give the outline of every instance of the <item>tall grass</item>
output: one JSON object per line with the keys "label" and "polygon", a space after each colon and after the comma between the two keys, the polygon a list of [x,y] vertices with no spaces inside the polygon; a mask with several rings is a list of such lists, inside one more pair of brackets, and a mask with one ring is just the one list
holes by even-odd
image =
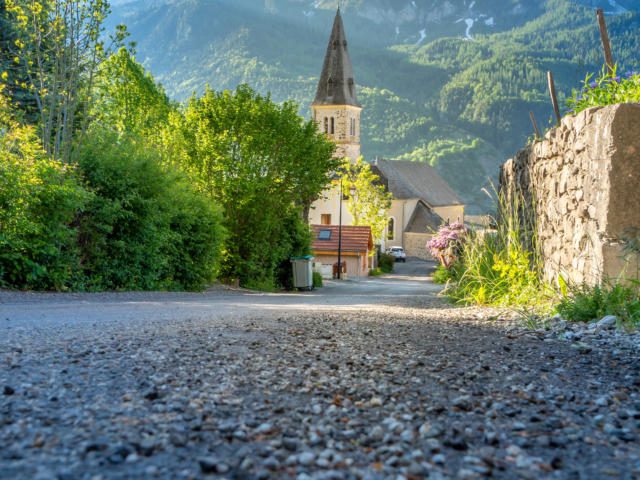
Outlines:
{"label": "tall grass", "polygon": [[492,196],[497,210],[489,225],[482,230],[469,232],[460,256],[454,267],[455,271],[455,281],[445,292],[459,303],[517,307],[528,306],[540,307],[549,305],[553,290],[542,281],[542,271],[539,252],[537,246],[535,203],[520,194],[508,196],[502,192],[498,193],[494,187]]}

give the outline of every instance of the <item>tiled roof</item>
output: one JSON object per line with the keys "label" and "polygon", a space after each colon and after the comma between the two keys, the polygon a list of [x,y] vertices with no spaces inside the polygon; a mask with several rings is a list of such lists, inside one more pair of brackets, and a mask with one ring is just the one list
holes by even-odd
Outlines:
{"label": "tiled roof", "polygon": [[387,160],[378,159],[371,162],[371,170],[380,177],[381,181],[393,195],[394,199],[422,199],[432,206],[444,206],[461,205],[460,199],[452,189],[438,174],[435,170],[426,163],[422,162]]}
{"label": "tiled roof", "polygon": [[[370,226],[360,226],[342,225],[342,235],[341,250],[347,252],[366,252],[373,249],[373,243]],[[338,251],[338,237],[339,225],[311,225],[313,233],[313,240],[312,249],[318,251]],[[320,231],[330,231],[329,240],[322,240],[318,238]]]}
{"label": "tiled roof", "polygon": [[336,14],[319,81],[315,98],[312,104],[313,106],[328,105],[351,105],[360,107],[356,93],[356,87],[346,40],[342,19],[339,8]]}

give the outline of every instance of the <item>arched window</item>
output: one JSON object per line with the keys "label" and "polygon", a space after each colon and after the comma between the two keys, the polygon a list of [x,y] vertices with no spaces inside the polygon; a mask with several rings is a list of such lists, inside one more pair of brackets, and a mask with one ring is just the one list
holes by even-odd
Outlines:
{"label": "arched window", "polygon": [[330,134],[334,134],[335,132],[335,118],[333,117],[331,117],[330,122]]}
{"label": "arched window", "polygon": [[324,133],[329,133],[328,118],[329,117],[324,117]]}
{"label": "arched window", "polygon": [[395,220],[392,216],[388,221],[387,232],[387,239],[390,240],[394,240]]}

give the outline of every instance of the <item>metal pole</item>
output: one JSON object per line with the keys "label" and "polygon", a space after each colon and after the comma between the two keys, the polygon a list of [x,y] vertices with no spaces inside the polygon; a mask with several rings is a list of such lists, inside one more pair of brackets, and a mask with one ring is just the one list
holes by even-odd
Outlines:
{"label": "metal pole", "polygon": [[341,279],[341,238],[342,216],[342,205],[343,201],[342,186],[342,178],[340,179],[339,208],[339,227],[338,236],[339,234],[338,243],[338,279]]}

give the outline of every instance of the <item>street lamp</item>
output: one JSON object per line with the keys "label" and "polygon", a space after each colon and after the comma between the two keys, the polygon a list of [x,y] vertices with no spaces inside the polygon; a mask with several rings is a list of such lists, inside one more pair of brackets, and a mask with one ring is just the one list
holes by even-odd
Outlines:
{"label": "street lamp", "polygon": [[342,214],[342,210],[343,196],[342,192],[343,186],[343,181],[341,177],[340,180],[339,203],[339,227],[338,236],[339,234],[338,243],[338,257],[337,264],[338,262],[337,274],[338,274],[337,278],[341,280],[341,246]]}
{"label": "street lamp", "polygon": [[[338,243],[338,279],[341,279],[341,256],[342,220],[342,215],[343,193],[343,180],[344,179],[340,178],[339,206],[339,227],[338,236],[339,234]],[[354,185],[351,185],[349,191],[352,196],[356,190]]]}

